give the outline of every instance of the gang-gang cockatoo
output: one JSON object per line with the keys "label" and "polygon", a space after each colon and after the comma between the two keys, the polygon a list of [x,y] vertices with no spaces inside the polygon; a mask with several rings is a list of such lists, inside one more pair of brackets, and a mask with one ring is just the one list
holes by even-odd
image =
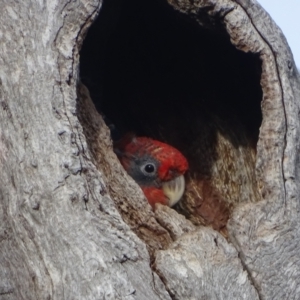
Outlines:
{"label": "gang-gang cockatoo", "polygon": [[184,173],[188,170],[188,163],[186,159],[178,150],[171,146],[162,142],[145,137],[137,137],[132,134],[127,134],[122,139],[115,143],[114,150],[118,157],[122,165],[129,175],[138,183],[152,207],[154,207],[155,203],[159,203],[170,206],[174,205],[179,201],[183,194],[185,189]]}

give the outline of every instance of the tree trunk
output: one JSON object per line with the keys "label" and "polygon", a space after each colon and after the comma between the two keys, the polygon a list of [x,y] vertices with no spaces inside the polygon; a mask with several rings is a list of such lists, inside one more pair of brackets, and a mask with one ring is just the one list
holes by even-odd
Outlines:
{"label": "tree trunk", "polygon": [[[233,62],[242,52],[254,54],[254,60],[260,62],[259,77],[262,93],[260,112],[262,117],[258,134],[254,139],[250,132],[257,132],[246,125],[234,132],[236,125],[224,125],[223,112],[208,118],[199,110],[194,110],[195,120],[203,124],[208,120],[219,134],[214,136],[216,152],[211,157],[214,172],[209,175],[210,184],[223,196],[230,212],[226,231],[223,235],[209,226],[200,226],[194,215],[200,211],[185,214],[190,220],[179,214],[184,208],[171,209],[160,205],[153,212],[137,185],[124,171],[113,152],[110,132],[102,116],[97,111],[87,88],[79,82],[80,51],[88,30],[99,14],[102,32],[114,32],[127,4],[114,1],[111,15],[102,13],[102,2],[96,0],[26,1],[18,4],[5,0],[0,5],[2,14],[0,22],[0,96],[1,130],[0,159],[2,167],[0,178],[0,243],[0,299],[237,299],[296,299],[300,292],[299,155],[299,108],[300,86],[299,75],[285,38],[266,12],[253,0],[227,0],[169,1],[169,5],[180,12],[179,18],[188,19],[193,28],[205,28],[208,38],[217,32],[226,43],[230,40],[236,49],[229,51]],[[176,144],[176,122],[170,118],[162,130],[165,137]],[[206,150],[198,140],[192,146],[193,153]],[[246,142],[242,146],[233,139],[244,134]],[[236,164],[223,163],[225,151]],[[120,117],[124,109],[120,107],[110,115]],[[206,182],[208,174],[199,172],[202,182]],[[192,119],[190,114],[183,127],[187,129]],[[257,80],[251,72],[248,81]],[[145,100],[141,105],[151,110]]]}

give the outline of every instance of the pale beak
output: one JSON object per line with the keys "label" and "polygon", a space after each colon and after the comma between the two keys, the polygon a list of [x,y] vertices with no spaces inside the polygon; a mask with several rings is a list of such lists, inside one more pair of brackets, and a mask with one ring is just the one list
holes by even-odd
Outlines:
{"label": "pale beak", "polygon": [[171,207],[175,205],[181,198],[184,192],[185,188],[185,180],[183,175],[181,175],[172,180],[165,182],[163,182],[162,187],[163,190],[165,195],[169,198],[169,203],[167,204]]}

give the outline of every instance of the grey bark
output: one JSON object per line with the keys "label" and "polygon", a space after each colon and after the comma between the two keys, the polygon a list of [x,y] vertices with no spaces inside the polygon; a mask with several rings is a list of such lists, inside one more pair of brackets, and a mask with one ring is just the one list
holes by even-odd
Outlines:
{"label": "grey bark", "polygon": [[221,18],[233,44],[239,49],[259,54],[262,61],[263,116],[256,156],[256,173],[261,201],[238,205],[228,225],[229,241],[210,228],[196,227],[172,209],[158,206],[154,214],[144,198],[140,189],[120,166],[113,152],[108,130],[101,117],[96,111],[84,85],[77,88],[78,80],[79,50],[87,30],[100,11],[102,3],[96,0],[31,2],[17,4],[5,0],[0,3],[1,16],[0,25],[0,113],[1,131],[0,158],[2,169],[0,177],[0,299],[297,299],[300,292],[299,167],[299,110],[300,80],[288,45],[280,30],[255,0],[233,1],[228,0],[168,1],[177,9],[196,18],[203,7],[211,18]]}

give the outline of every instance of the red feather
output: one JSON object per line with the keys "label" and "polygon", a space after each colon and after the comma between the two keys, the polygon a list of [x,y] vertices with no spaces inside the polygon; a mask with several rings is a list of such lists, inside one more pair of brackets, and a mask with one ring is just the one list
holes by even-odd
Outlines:
{"label": "red feather", "polygon": [[[175,148],[165,143],[145,137],[136,137],[130,132],[115,144],[115,151],[119,158],[119,159],[125,170],[129,169],[132,160],[135,158],[151,157],[157,160],[159,164],[157,171],[158,179],[161,182],[169,181],[185,173],[188,168],[188,163],[185,157]],[[154,186],[141,186],[143,191],[150,204],[153,206],[157,202],[164,204],[168,204],[168,199],[164,193],[163,190]]]}
{"label": "red feather", "polygon": [[164,205],[167,205],[168,203],[168,199],[164,193],[162,189],[158,189],[154,187],[141,187],[150,205],[153,207],[155,206],[155,203],[160,203]]}

